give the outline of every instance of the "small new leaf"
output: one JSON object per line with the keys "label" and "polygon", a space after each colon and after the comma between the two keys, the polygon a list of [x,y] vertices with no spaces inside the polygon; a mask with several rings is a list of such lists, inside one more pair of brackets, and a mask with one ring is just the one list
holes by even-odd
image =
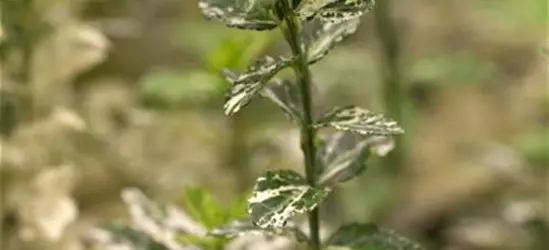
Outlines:
{"label": "small new leaf", "polygon": [[278,21],[273,12],[274,1],[270,0],[199,0],[199,6],[205,16],[209,19],[217,20],[223,23],[229,27],[233,27],[242,29],[265,30],[269,30],[277,27]]}
{"label": "small new leaf", "polygon": [[308,60],[310,64],[316,63],[326,55],[334,46],[334,45],[355,32],[360,22],[358,18],[349,19],[336,23],[317,18],[305,24],[303,32],[304,36],[303,42],[307,43],[308,53]]}
{"label": "small new leaf", "polygon": [[287,225],[283,228],[262,228],[257,226],[252,222],[251,218],[246,218],[244,219],[235,220],[227,224],[213,230],[208,233],[213,236],[214,236],[231,238],[251,234],[264,234],[272,236],[277,235],[287,235],[293,237],[299,241],[307,241],[308,237],[299,229],[294,225]]}
{"label": "small new leaf", "polygon": [[289,81],[279,79],[275,79],[268,84],[263,90],[261,94],[264,97],[270,100],[281,108],[287,115],[291,117],[291,119],[299,124],[302,123],[304,115],[302,109],[302,102],[298,86]]}
{"label": "small new leaf", "polygon": [[380,114],[377,114],[371,111],[354,106],[349,106],[347,107],[335,108],[322,115],[317,121],[315,125],[316,128],[320,128],[328,126],[331,126],[337,129],[345,131],[349,131],[365,135],[372,135],[387,136],[401,134],[405,131],[398,125],[396,121],[387,118]]}
{"label": "small new leaf", "polygon": [[229,116],[239,111],[244,106],[250,102],[251,98],[255,96],[275,74],[290,64],[292,60],[291,58],[281,57],[276,59],[267,56],[262,59],[257,61],[247,69],[247,71],[241,74],[236,74],[230,70],[225,70],[224,73],[228,81],[231,82],[232,86],[228,93],[224,107],[225,114]]}
{"label": "small new leaf", "polygon": [[365,224],[353,223],[341,227],[330,237],[326,243],[328,249],[366,250],[425,250],[420,245],[400,235],[393,231],[379,228],[379,227],[373,224]]}
{"label": "small new leaf", "polygon": [[322,171],[320,176],[318,179],[320,185],[333,184],[339,182],[345,182],[357,176],[366,169],[366,161],[370,154],[368,150],[369,141],[360,135],[349,132],[337,132],[329,138],[321,143],[317,152],[317,165],[320,171]]}
{"label": "small new leaf", "polygon": [[329,194],[330,189],[326,187],[312,187],[307,184],[304,178],[294,171],[288,170],[277,170],[275,171],[269,171],[264,175],[257,179],[252,196],[248,201],[248,213],[256,226],[263,228],[279,228],[285,226],[289,218],[297,214],[308,212],[316,207]]}

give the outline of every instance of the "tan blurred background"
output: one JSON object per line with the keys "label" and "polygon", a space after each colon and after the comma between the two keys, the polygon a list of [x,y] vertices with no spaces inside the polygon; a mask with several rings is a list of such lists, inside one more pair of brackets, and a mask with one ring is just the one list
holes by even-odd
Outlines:
{"label": "tan blurred background", "polygon": [[[228,85],[217,72],[224,67],[243,68],[260,55],[287,53],[288,49],[277,32],[259,33],[229,29],[218,23],[204,20],[195,0],[1,0],[2,27],[0,31],[1,75],[0,116],[1,250],[76,250],[91,249],[83,239],[87,232],[103,221],[127,218],[128,212],[120,197],[123,187],[137,187],[166,202],[181,204],[182,189],[188,186],[204,187],[222,202],[228,202],[251,189],[255,177],[269,168],[289,168],[302,171],[298,131],[281,112],[265,101],[257,100],[231,119],[224,116],[222,108],[224,92]],[[389,15],[379,10],[365,15],[358,32],[331,51],[325,59],[312,67],[315,89],[314,100],[318,112],[335,105],[355,104],[384,113],[402,122],[407,134],[398,142],[400,147],[385,159],[371,159],[368,171],[336,192],[322,209],[323,223],[328,231],[347,221],[374,221],[417,239],[433,250],[549,250],[549,80],[548,2],[544,0],[391,0]]]}

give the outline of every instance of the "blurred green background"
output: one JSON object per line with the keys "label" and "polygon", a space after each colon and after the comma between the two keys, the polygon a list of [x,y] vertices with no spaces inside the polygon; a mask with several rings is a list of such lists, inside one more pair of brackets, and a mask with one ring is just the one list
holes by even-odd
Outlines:
{"label": "blurred green background", "polygon": [[[1,0],[0,57],[0,185],[1,250],[64,250],[109,249],[88,242],[86,234],[103,221],[128,220],[128,211],[121,198],[122,189],[135,186],[156,199],[192,210],[187,201],[201,192],[208,193],[209,200],[194,212],[194,217],[209,228],[226,220],[198,218],[197,212],[217,204],[231,204],[234,211],[252,187],[255,179],[267,169],[284,168],[302,171],[298,129],[275,107],[260,98],[230,119],[223,115],[222,105],[228,84],[220,74],[222,68],[243,69],[262,54],[276,55],[289,52],[279,32],[258,32],[229,29],[221,24],[203,19],[195,0]],[[376,222],[419,240],[432,250],[549,250],[549,63],[549,3],[545,0],[378,0],[378,8],[364,16],[359,31],[329,53],[325,59],[312,67],[315,109],[318,113],[334,105],[356,104],[400,120],[407,133],[397,141],[397,148],[385,158],[371,160],[367,172],[335,193],[321,209],[323,232],[330,232],[342,223],[353,221]]]}

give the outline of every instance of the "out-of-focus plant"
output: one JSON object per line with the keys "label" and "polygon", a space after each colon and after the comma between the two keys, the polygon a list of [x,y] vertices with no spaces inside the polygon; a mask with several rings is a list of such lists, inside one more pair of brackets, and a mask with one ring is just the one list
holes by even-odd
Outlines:
{"label": "out-of-focus plant", "polygon": [[[151,105],[170,109],[179,108],[186,104],[205,104],[217,99],[223,94],[227,84],[220,72],[222,68],[241,68],[248,64],[259,53],[265,50],[272,40],[271,34],[260,34],[243,31],[231,32],[216,30],[203,24],[195,24],[182,27],[186,34],[197,34],[198,38],[193,35],[192,40],[185,38],[179,38],[175,41],[186,49],[196,52],[200,60],[198,67],[182,70],[175,68],[167,68],[154,70],[141,81],[142,94],[145,102]],[[210,32],[198,32],[194,30],[206,30]]]}
{"label": "out-of-focus plant", "polygon": [[[181,28],[185,34],[180,37],[176,35],[175,42],[186,50],[195,52],[200,62],[198,66],[183,70],[176,68],[159,69],[148,74],[141,82],[142,97],[147,105],[167,110],[176,110],[186,107],[206,106],[212,103],[217,103],[222,97],[228,84],[220,72],[224,68],[243,68],[253,60],[258,54],[263,52],[272,42],[273,35],[269,33],[258,33],[240,30],[230,31],[216,29],[210,25],[202,23],[186,24]],[[236,172],[242,179],[242,184],[248,183],[249,169],[246,158],[249,153],[247,137],[254,125],[256,128],[258,124],[248,122],[249,119],[242,119],[229,121],[230,142],[227,148],[226,166]],[[246,186],[241,184],[240,191],[244,190]],[[190,38],[188,34],[194,34]]]}
{"label": "out-of-focus plant", "polygon": [[72,194],[76,177],[75,169],[81,162],[66,157],[76,151],[71,143],[78,133],[86,131],[86,125],[79,115],[70,108],[71,90],[70,81],[77,74],[102,61],[106,54],[108,43],[104,36],[97,30],[78,18],[77,13],[83,1],[46,1],[24,0],[22,1],[0,1],[1,18],[0,53],[0,134],[2,141],[0,156],[0,180],[2,187],[0,215],[2,231],[2,247],[9,249],[60,249],[74,243],[75,238],[67,235],[71,233],[68,229],[76,220],[79,213],[77,203]]}
{"label": "out-of-focus plant", "polygon": [[[132,223],[128,224],[118,221],[107,222],[91,232],[89,239],[93,244],[112,249],[151,250],[195,250],[206,249],[210,250],[231,249],[240,249],[241,243],[231,239],[216,236],[216,234],[232,234],[236,236],[240,233],[239,229],[245,229],[254,230],[245,221],[246,196],[235,199],[230,205],[223,205],[203,188],[187,187],[183,193],[183,209],[151,199],[145,194],[134,188],[125,189],[122,193],[122,197],[129,209]],[[248,246],[255,246],[259,249],[276,250],[277,240],[261,237],[257,237],[244,244]],[[226,228],[222,226],[231,223],[231,228]],[[236,223],[232,221],[240,220]]]}
{"label": "out-of-focus plant", "polygon": [[[236,199],[227,206],[224,205],[216,199],[209,193],[205,190],[201,188],[189,187],[184,191],[184,197],[183,206],[190,216],[203,225],[206,230],[212,230],[218,227],[226,224],[236,219],[245,218],[246,196],[241,197]],[[179,238],[184,242],[187,242],[197,244],[205,249],[222,249],[229,241],[225,239],[209,236],[203,236],[183,235]]]}
{"label": "out-of-focus plant", "polygon": [[[391,17],[392,1],[388,0],[384,0],[379,2],[374,12],[376,23],[376,29],[381,45],[381,51],[383,62],[383,78],[382,91],[383,101],[387,114],[397,120],[406,127],[407,123],[404,115],[404,106],[407,100],[403,83],[401,65],[401,50],[396,25]],[[398,173],[402,167],[405,156],[404,153],[404,141],[400,137],[397,141],[393,150],[384,160],[385,164],[385,169],[389,170],[394,173]]]}

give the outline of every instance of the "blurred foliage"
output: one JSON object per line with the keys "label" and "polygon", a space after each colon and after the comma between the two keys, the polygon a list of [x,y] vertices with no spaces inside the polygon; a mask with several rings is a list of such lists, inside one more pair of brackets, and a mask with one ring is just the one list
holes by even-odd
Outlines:
{"label": "blurred foliage", "polygon": [[420,82],[430,84],[444,84],[449,83],[472,84],[487,84],[496,74],[496,66],[494,63],[483,58],[479,58],[467,53],[443,53],[445,54],[423,58],[410,67],[408,75],[409,82],[415,83]]}
{"label": "blurred foliage", "polygon": [[216,228],[229,223],[231,220],[246,218],[247,194],[245,194],[243,196],[233,200],[228,206],[224,205],[205,190],[200,188],[187,187],[184,192],[184,199],[183,206],[190,215],[204,225],[209,230]]}
{"label": "blurred foliage", "polygon": [[[247,66],[258,54],[266,49],[272,41],[270,33],[257,33],[248,31],[219,29],[213,25],[198,24],[182,26],[181,37],[176,36],[174,40],[182,49],[195,52],[201,62],[196,69],[191,69],[183,71],[178,69],[162,69],[154,71],[146,76],[141,82],[143,97],[150,105],[169,107],[181,107],[182,105],[206,103],[222,98],[228,85],[221,73],[221,69],[230,68],[242,69]],[[189,39],[188,34],[197,34]]]}

